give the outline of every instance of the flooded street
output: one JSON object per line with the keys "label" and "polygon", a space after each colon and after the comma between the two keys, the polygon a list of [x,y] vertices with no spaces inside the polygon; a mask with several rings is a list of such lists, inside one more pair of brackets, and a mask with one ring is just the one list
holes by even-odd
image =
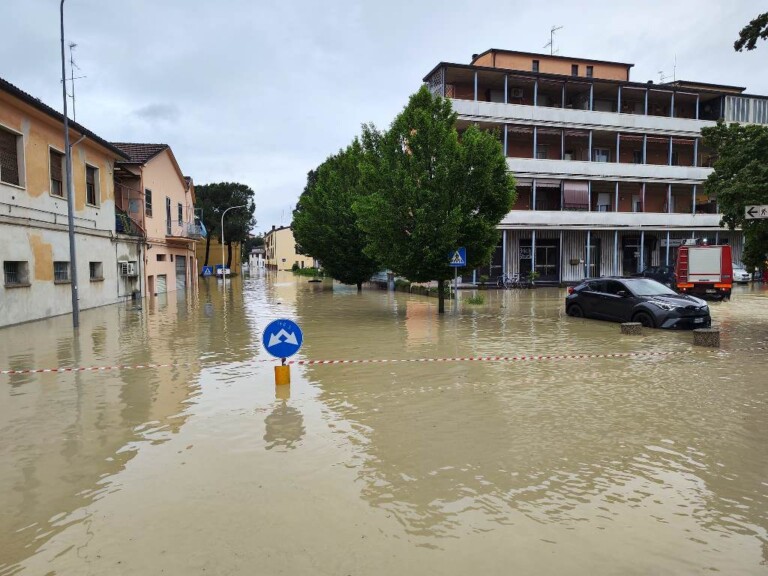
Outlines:
{"label": "flooded street", "polygon": [[[717,571],[727,574],[768,574],[768,289],[758,285],[736,288],[731,302],[711,304],[713,321],[722,331],[722,349],[692,348],[692,333],[646,330],[643,336],[621,336],[618,324],[565,317],[562,289],[487,291],[482,306],[460,302],[459,313],[438,317],[436,299],[315,283],[283,274],[233,280],[225,292],[210,278],[184,300],[171,293],[145,302],[143,311],[127,305],[85,311],[77,338],[67,316],[0,330],[0,371],[68,367],[111,367],[105,370],[0,375],[0,575],[279,574],[692,574]],[[275,387],[272,358],[261,347],[261,329],[280,316],[294,319],[304,330],[304,346],[294,360],[381,360],[362,364],[292,365],[290,387]],[[396,360],[579,354],[571,359],[391,362]]]}

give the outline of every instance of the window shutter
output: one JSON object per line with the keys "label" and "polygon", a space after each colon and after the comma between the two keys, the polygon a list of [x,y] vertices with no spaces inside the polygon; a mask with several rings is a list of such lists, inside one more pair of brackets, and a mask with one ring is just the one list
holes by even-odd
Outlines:
{"label": "window shutter", "polygon": [[51,179],[59,182],[63,182],[62,171],[62,155],[54,150],[50,150],[50,161]]}
{"label": "window shutter", "polygon": [[18,136],[12,133],[0,129],[0,180],[7,183],[16,185],[20,185],[18,164],[17,143]]}

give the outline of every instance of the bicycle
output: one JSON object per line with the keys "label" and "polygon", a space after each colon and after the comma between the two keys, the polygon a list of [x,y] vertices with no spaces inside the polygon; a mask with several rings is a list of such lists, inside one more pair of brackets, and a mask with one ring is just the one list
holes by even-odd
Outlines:
{"label": "bicycle", "polygon": [[497,282],[497,287],[504,288],[514,288],[519,287],[520,281],[518,275],[511,275],[504,273],[498,277]]}

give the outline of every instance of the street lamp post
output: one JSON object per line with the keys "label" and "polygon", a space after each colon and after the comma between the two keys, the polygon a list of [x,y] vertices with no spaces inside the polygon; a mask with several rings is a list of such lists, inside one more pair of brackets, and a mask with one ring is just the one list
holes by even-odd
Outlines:
{"label": "street lamp post", "polygon": [[224,217],[226,213],[230,210],[241,208],[246,208],[248,205],[239,205],[235,206],[229,207],[223,211],[221,218],[221,233],[220,237],[221,241],[221,266],[223,286],[225,286],[226,280],[225,268],[224,261]]}
{"label": "street lamp post", "polygon": [[70,274],[73,323],[74,328],[79,327],[79,305],[76,252],[74,229],[74,207],[72,177],[72,164],[69,134],[69,125],[67,113],[67,103],[64,34],[64,0],[61,0],[60,7],[61,51],[63,106],[65,150],[66,180],[67,208],[70,261]]}

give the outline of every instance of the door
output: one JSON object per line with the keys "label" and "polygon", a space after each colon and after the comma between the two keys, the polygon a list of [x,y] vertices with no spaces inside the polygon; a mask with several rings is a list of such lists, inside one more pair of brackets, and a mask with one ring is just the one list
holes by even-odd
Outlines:
{"label": "door", "polygon": [[[535,258],[535,269],[538,274],[537,280],[545,282],[559,282],[559,262],[560,252],[558,239],[543,238],[536,241]],[[520,273],[523,278],[527,277],[532,268],[532,260],[533,252],[531,239],[522,239],[520,244],[519,255],[519,267]]]}
{"label": "door", "polygon": [[163,274],[164,275],[157,275],[157,289],[156,294],[167,293],[167,275]]}
{"label": "door", "polygon": [[186,257],[177,255],[175,258],[176,286],[176,290],[184,291],[186,288]]}
{"label": "door", "polygon": [[[622,322],[628,321],[634,302],[630,291],[621,282],[614,280],[605,280],[605,291],[602,296],[602,305],[606,319]],[[618,294],[623,291],[623,295]]]}

